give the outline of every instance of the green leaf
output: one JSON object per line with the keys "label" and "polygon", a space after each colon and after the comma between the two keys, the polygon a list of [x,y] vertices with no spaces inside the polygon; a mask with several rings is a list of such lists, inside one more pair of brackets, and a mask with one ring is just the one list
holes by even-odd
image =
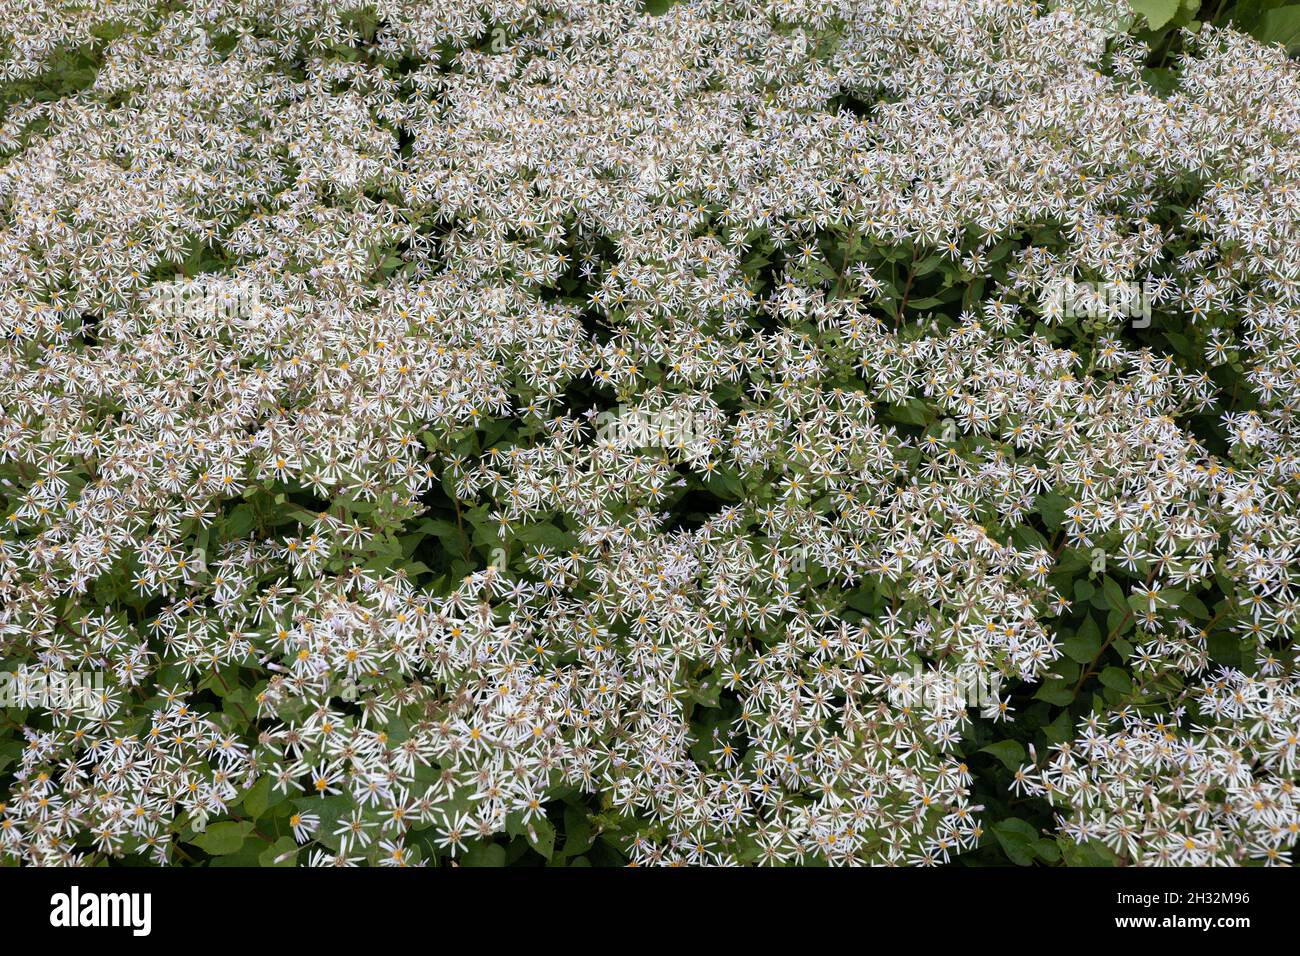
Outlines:
{"label": "green leaf", "polygon": [[213,824],[190,842],[212,856],[223,856],[238,852],[253,829],[253,823],[249,821],[223,822]]}
{"label": "green leaf", "polygon": [[1010,770],[1014,770],[1025,762],[1026,752],[1022,744],[1014,740],[1002,740],[980,748],[980,752],[991,754]]}
{"label": "green leaf", "polygon": [[1300,3],[1265,11],[1252,32],[1256,39],[1264,43],[1282,43],[1289,53],[1300,50]]}
{"label": "green leaf", "polygon": [[1059,744],[1071,740],[1074,735],[1074,727],[1071,713],[1067,710],[1063,710],[1051,723],[1043,727],[1043,732],[1048,742],[1054,744]]}
{"label": "green leaf", "polygon": [[1099,629],[1090,614],[1072,635],[1062,640],[1062,649],[1068,658],[1082,664],[1089,663],[1097,657],[1102,645],[1102,639]]}
{"label": "green leaf", "polygon": [[934,296],[930,297],[918,298],[908,302],[908,309],[921,310],[932,309],[942,304],[949,297],[943,296]]}
{"label": "green leaf", "polygon": [[433,535],[437,537],[446,551],[451,554],[459,555],[463,548],[463,539],[457,525],[452,522],[440,519],[425,519],[416,527],[421,533]]}
{"label": "green leaf", "polygon": [[1178,12],[1181,5],[1181,0],[1130,0],[1130,5],[1134,13],[1142,16],[1146,19],[1149,30],[1158,30],[1171,21]]}
{"label": "green leaf", "polygon": [[463,865],[469,867],[502,867],[506,865],[506,849],[497,843],[487,842],[480,842],[471,846],[463,859]]}
{"label": "green leaf", "polygon": [[553,524],[546,522],[541,522],[521,529],[515,534],[516,539],[523,543],[542,546],[557,550],[562,550],[571,547],[573,542],[571,537]]}
{"label": "green leaf", "polygon": [[1123,589],[1116,580],[1108,576],[1103,579],[1102,589],[1106,605],[1113,610],[1126,613],[1130,610]]}
{"label": "green leaf", "polygon": [[924,403],[916,399],[910,399],[906,403],[897,405],[889,405],[887,412],[887,417],[901,423],[913,425],[924,425],[928,419],[927,410]]}
{"label": "green leaf", "polygon": [[1100,674],[1099,678],[1103,686],[1121,693],[1126,694],[1132,692],[1132,683],[1128,672],[1118,667],[1106,667]]}
{"label": "green leaf", "polygon": [[272,779],[270,775],[263,775],[246,792],[242,802],[245,813],[255,820],[262,815],[268,807],[271,793],[271,785]]}
{"label": "green leaf", "polygon": [[706,482],[706,486],[720,497],[726,500],[738,500],[744,498],[744,488],[742,483],[731,469],[723,468],[716,468]]}
{"label": "green leaf", "polygon": [[566,838],[561,854],[568,857],[575,857],[587,851],[594,844],[594,837],[589,820],[589,815],[586,809],[566,804],[564,811],[564,827]]}
{"label": "green leaf", "polygon": [[1135,619],[1131,609],[1112,609],[1107,617],[1107,632],[1116,635],[1122,635],[1133,629]]}
{"label": "green leaf", "polygon": [[1207,640],[1207,648],[1210,658],[1217,663],[1236,667],[1240,662],[1241,641],[1238,635],[1222,631],[1217,631],[1210,634]]}
{"label": "green leaf", "polygon": [[552,823],[544,816],[539,816],[531,823],[531,830],[525,824],[524,831],[529,843],[535,851],[548,860],[552,859],[556,837],[556,832]]}
{"label": "green leaf", "polygon": [[1042,683],[1033,697],[1058,706],[1065,706],[1071,703],[1074,698],[1073,687],[1066,681],[1049,679]]}
{"label": "green leaf", "polygon": [[1040,839],[1034,845],[1034,851],[1039,858],[1050,864],[1054,864],[1060,860],[1062,855],[1060,850],[1056,843],[1048,839]]}
{"label": "green leaf", "polygon": [[246,504],[240,504],[231,511],[224,521],[222,527],[222,535],[224,540],[232,540],[242,538],[254,527],[254,517],[251,507]]}
{"label": "green leaf", "polygon": [[1015,818],[997,821],[992,827],[994,835],[1009,859],[1018,866],[1029,866],[1035,861],[1035,847],[1040,837],[1037,829],[1025,821]]}
{"label": "green leaf", "polygon": [[1068,867],[1102,867],[1115,866],[1119,858],[1097,839],[1081,844],[1074,842],[1064,835],[1058,835],[1057,844]]}
{"label": "green leaf", "polygon": [[10,741],[3,745],[0,745],[0,770],[17,761],[23,749],[22,744],[16,741]]}
{"label": "green leaf", "polygon": [[1050,530],[1058,528],[1062,522],[1067,504],[1063,497],[1051,492],[1038,496],[1037,510]]}
{"label": "green leaf", "polygon": [[692,687],[690,693],[692,699],[704,707],[712,708],[719,706],[719,702],[721,687],[720,681],[711,678],[707,678],[696,686]]}
{"label": "green leaf", "polygon": [[1049,549],[1049,543],[1035,528],[1027,524],[1021,524],[1012,529],[1012,538],[1015,543],[1026,549],[1038,547]]}
{"label": "green leaf", "polygon": [[511,813],[507,821],[507,832],[512,836],[523,836],[534,850],[548,860],[552,859],[556,837],[554,826],[544,814],[536,817],[529,823],[524,823],[522,812]]}
{"label": "green leaf", "polygon": [[303,797],[294,799],[291,803],[301,811],[318,814],[320,822],[315,837],[318,842],[337,851],[340,847],[340,836],[334,833],[339,819],[351,811],[352,799],[345,794],[324,797]]}
{"label": "green leaf", "polygon": [[281,838],[259,854],[258,861],[260,867],[293,867],[296,863],[298,847],[294,839],[287,836]]}

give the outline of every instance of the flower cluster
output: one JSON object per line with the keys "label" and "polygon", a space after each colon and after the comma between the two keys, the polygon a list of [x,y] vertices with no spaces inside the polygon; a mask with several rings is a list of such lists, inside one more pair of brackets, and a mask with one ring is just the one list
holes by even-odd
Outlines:
{"label": "flower cluster", "polygon": [[[0,27],[0,78],[22,91],[79,48],[95,65],[50,96],[7,95],[0,128],[0,657],[25,673],[96,673],[94,695],[0,710],[0,857],[58,865],[143,854],[153,861],[390,865],[544,858],[664,864],[939,864],[989,848],[982,795],[997,787],[1039,798],[1048,843],[1138,863],[1288,863],[1296,841],[1300,576],[1300,72],[1279,50],[1211,25],[1185,35],[1167,89],[1153,83],[1144,45],[1117,30],[1128,8],[1108,0],[1044,7],[1025,0],[689,0],[654,16],[633,0],[202,0],[180,9],[122,0],[80,7],[40,0]],[[1062,306],[1065,288],[1141,290],[1085,309]],[[979,700],[916,687],[980,687]]]}
{"label": "flower cluster", "polygon": [[1018,771],[1017,782],[1027,792],[1046,796],[1067,810],[1060,814],[1061,830],[1080,843],[1093,838],[1140,864],[1209,866],[1239,864],[1249,859],[1288,864],[1300,829],[1300,792],[1296,784],[1300,720],[1295,679],[1253,678],[1234,670],[1213,675],[1195,697],[1201,723],[1182,733],[1182,712],[1149,716],[1127,711],[1089,718],[1076,742],[1060,744],[1041,766]]}

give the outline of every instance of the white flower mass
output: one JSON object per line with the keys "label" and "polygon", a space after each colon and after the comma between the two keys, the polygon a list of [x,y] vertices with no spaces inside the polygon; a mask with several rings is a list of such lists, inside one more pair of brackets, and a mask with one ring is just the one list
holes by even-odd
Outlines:
{"label": "white flower mass", "polygon": [[[690,0],[650,11],[634,0],[95,0],[3,0],[0,38],[0,656],[16,694],[0,701],[0,861],[62,866],[131,858],[180,866],[223,855],[253,865],[441,865],[477,856],[655,864],[945,864],[969,853],[1005,852],[1012,861],[1195,865],[1290,864],[1300,829],[1300,156],[1300,69],[1281,48],[1206,22],[1156,71],[1123,0],[1039,5],[1021,0]],[[1038,807],[1029,825],[997,826],[1011,800]],[[915,693],[919,676],[957,692]]]}

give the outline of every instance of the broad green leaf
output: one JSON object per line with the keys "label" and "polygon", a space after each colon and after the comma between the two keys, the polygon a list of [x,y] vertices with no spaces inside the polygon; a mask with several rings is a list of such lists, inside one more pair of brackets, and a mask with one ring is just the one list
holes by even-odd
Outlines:
{"label": "broad green leaf", "polygon": [[1069,681],[1046,679],[1039,687],[1034,696],[1037,699],[1043,700],[1058,706],[1066,706],[1074,700],[1073,686]]}
{"label": "broad green leaf", "polygon": [[1013,740],[1003,740],[980,748],[980,752],[988,753],[995,757],[1008,769],[1014,770],[1025,762],[1026,756],[1025,748],[1020,742]]}
{"label": "broad green leaf", "polygon": [[1064,710],[1050,723],[1043,727],[1043,732],[1048,742],[1054,744],[1059,744],[1071,740],[1074,735],[1074,725],[1070,710]]}
{"label": "broad green leaf", "polygon": [[1099,678],[1103,686],[1121,693],[1126,694],[1132,692],[1132,684],[1130,676],[1126,670],[1114,666],[1105,668],[1100,674]]}
{"label": "broad green leaf", "polygon": [[293,838],[287,836],[281,838],[260,853],[258,859],[259,865],[263,867],[291,867],[295,865],[298,851],[298,846]]}
{"label": "broad green leaf", "polygon": [[242,803],[245,813],[255,820],[268,808],[271,791],[272,779],[270,775],[263,775],[246,792],[243,798]]}
{"label": "broad green leaf", "polygon": [[1097,657],[1102,645],[1102,638],[1099,630],[1093,618],[1089,615],[1075,632],[1062,640],[1062,648],[1067,657],[1074,661],[1083,664],[1089,663]]}
{"label": "broad green leaf", "polygon": [[1252,32],[1255,38],[1265,43],[1280,43],[1290,52],[1300,51],[1300,3],[1265,11]]}
{"label": "broad green leaf", "polygon": [[911,425],[924,425],[929,418],[925,404],[917,399],[910,399],[906,403],[895,405],[889,405],[886,416],[892,420]]}
{"label": "broad green leaf", "polygon": [[1179,11],[1181,0],[1130,0],[1130,5],[1134,13],[1143,16],[1146,20],[1150,30],[1159,30],[1172,20]]}
{"label": "broad green leaf", "polygon": [[566,804],[564,811],[564,829],[566,837],[562,852],[564,856],[573,857],[586,852],[592,846],[594,839],[589,821],[589,815],[586,809]]}
{"label": "broad green leaf", "polygon": [[1037,503],[1037,509],[1045,524],[1052,529],[1058,528],[1062,522],[1067,504],[1063,496],[1049,492],[1039,496]]}
{"label": "broad green leaf", "polygon": [[470,846],[462,861],[464,866],[473,867],[501,867],[506,865],[506,849],[497,843],[487,842],[479,842]]}
{"label": "broad green leaf", "polygon": [[1113,610],[1127,613],[1130,609],[1128,605],[1127,598],[1120,584],[1113,578],[1106,576],[1103,581],[1102,589],[1107,606]]}
{"label": "broad green leaf", "polygon": [[211,824],[203,833],[196,836],[190,841],[208,854],[214,856],[222,856],[232,854],[240,850],[253,828],[253,823],[249,821],[232,822],[228,821]]}
{"label": "broad green leaf", "polygon": [[524,833],[530,845],[542,856],[548,860],[552,859],[556,837],[556,832],[553,825],[544,815],[535,818],[531,825],[525,825]]}
{"label": "broad green leaf", "polygon": [[1057,835],[1057,845],[1067,866],[1076,867],[1110,867],[1118,864],[1118,857],[1098,839],[1081,844],[1074,842],[1064,835]]}
{"label": "broad green leaf", "polygon": [[995,822],[992,827],[994,835],[1009,859],[1018,866],[1029,866],[1034,862],[1035,856],[1034,848],[1040,837],[1039,833],[1031,824],[1017,818],[1010,818]]}

